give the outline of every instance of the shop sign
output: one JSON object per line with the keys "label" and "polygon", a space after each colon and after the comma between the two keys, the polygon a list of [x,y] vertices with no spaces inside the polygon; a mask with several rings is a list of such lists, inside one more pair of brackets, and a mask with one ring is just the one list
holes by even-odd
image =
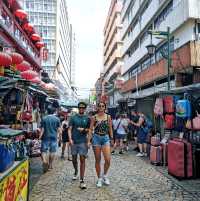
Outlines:
{"label": "shop sign", "polygon": [[28,183],[29,165],[28,160],[23,161],[21,164],[9,174],[0,181],[0,201],[27,201],[28,199]]}
{"label": "shop sign", "polygon": [[43,47],[43,52],[42,57],[43,61],[47,61],[48,59],[48,49],[44,48]]}
{"label": "shop sign", "polygon": [[124,83],[124,80],[120,79],[116,79],[118,80],[115,80],[115,88],[117,89],[121,89]]}

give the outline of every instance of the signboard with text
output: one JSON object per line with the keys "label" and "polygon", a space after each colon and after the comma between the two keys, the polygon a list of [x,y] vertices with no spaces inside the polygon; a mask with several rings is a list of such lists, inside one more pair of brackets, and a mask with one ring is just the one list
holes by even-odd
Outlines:
{"label": "signboard with text", "polygon": [[28,199],[28,184],[29,164],[28,160],[24,160],[26,161],[21,162],[17,167],[1,180],[0,181],[0,201],[27,201]]}

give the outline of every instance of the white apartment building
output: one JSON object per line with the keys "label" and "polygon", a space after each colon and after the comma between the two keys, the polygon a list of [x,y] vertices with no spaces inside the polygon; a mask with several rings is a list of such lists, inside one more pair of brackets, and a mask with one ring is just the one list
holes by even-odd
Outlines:
{"label": "white apartment building", "polygon": [[[157,46],[156,54],[150,58],[147,52],[146,46],[150,44],[150,35],[148,34],[148,30],[152,30],[167,31],[167,27],[170,26],[171,36],[170,48],[172,52],[171,87],[187,85],[200,81],[197,75],[200,72],[196,70],[200,64],[199,59],[197,62],[197,57],[200,56],[199,50],[200,30],[200,0],[124,0],[121,16],[121,19],[123,26],[121,33],[121,38],[123,42],[122,52],[122,56],[124,64],[122,70],[122,74],[126,81],[123,87],[123,92],[126,97],[133,97],[138,94],[145,95],[161,89],[166,89],[167,83],[166,61],[161,53],[161,51],[165,50],[167,46],[166,40],[153,36],[152,39],[153,44]],[[196,52],[196,56],[189,53]]]}
{"label": "white apartment building", "polygon": [[48,51],[48,59],[42,62],[42,66],[45,71],[48,72],[50,78],[57,80],[66,88],[67,94],[71,94],[71,89],[72,83],[74,86],[75,78],[75,48],[74,43],[75,41],[73,35],[72,29],[72,25],[70,25],[68,14],[67,1],[65,0],[24,0],[24,9],[28,12],[30,21],[36,28],[42,37]]}
{"label": "white apartment building", "polygon": [[122,64],[121,53],[122,42],[120,38],[120,32],[122,28],[121,23],[122,0],[112,0],[110,6],[105,25],[104,30],[104,38],[103,65],[104,66],[103,73],[103,78],[102,97],[108,102],[108,106],[111,107],[116,106],[117,102],[121,97],[117,86],[116,83],[117,78],[120,76]]}

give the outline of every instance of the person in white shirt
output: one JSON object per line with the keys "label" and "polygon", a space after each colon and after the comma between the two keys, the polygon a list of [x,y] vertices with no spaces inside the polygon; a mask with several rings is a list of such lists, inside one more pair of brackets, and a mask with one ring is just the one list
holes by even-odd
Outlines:
{"label": "person in white shirt", "polygon": [[115,139],[116,139],[115,143],[113,147],[113,151],[110,153],[114,154],[117,147],[119,146],[120,149],[119,154],[123,154],[124,145],[123,142],[126,137],[127,133],[128,123],[129,123],[127,119],[126,120],[125,115],[120,115],[120,117],[115,123],[115,127],[117,128],[116,131]]}

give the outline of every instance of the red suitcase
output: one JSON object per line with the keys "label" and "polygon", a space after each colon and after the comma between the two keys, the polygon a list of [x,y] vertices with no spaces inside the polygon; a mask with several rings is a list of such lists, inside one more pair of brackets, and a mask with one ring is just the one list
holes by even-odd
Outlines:
{"label": "red suitcase", "polygon": [[162,150],[161,146],[151,146],[150,155],[150,160],[151,164],[156,165],[161,165],[162,163]]}
{"label": "red suitcase", "polygon": [[173,139],[175,140],[170,140],[168,144],[168,173],[176,177],[181,179],[184,178],[189,178],[193,176],[192,156],[192,144],[184,140],[178,139]]}

